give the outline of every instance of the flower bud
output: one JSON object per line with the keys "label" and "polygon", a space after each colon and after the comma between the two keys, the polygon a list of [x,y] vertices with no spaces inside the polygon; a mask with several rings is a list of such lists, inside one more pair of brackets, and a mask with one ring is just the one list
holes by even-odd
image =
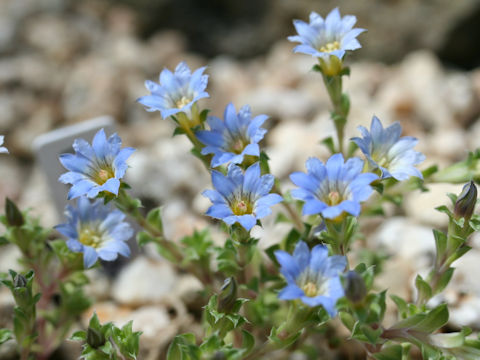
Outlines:
{"label": "flower bud", "polygon": [[473,181],[468,182],[470,183],[465,184],[461,192],[456,201],[454,209],[454,216],[458,219],[463,217],[468,221],[472,216],[476,204],[477,198],[477,189]]}
{"label": "flower bud", "polygon": [[25,288],[27,285],[27,280],[24,276],[20,274],[16,274],[13,282],[14,288]]}
{"label": "flower bud", "polygon": [[367,293],[366,285],[361,275],[354,271],[349,271],[346,275],[344,285],[345,291],[345,295],[351,302],[357,303],[363,300]]}
{"label": "flower bud", "polygon": [[217,310],[224,313],[229,313],[232,309],[234,304],[237,299],[237,283],[234,277],[228,277],[224,282],[221,288],[221,291],[218,298]]}
{"label": "flower bud", "polygon": [[91,327],[90,326],[87,330],[87,342],[92,348],[96,349],[104,345],[106,340],[104,335],[102,332]]}
{"label": "flower bud", "polygon": [[6,198],[5,209],[7,224],[10,226],[22,226],[24,223],[24,219],[22,214],[14,202],[13,202],[8,198]]}

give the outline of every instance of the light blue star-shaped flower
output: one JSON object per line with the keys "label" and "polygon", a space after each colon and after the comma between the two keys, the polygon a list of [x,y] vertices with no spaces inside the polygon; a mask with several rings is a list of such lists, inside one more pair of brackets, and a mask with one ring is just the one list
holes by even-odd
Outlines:
{"label": "light blue star-shaped flower", "polygon": [[294,48],[294,52],[307,54],[328,61],[331,56],[335,56],[340,60],[344,57],[346,50],[354,50],[360,48],[361,46],[356,37],[366,29],[353,28],[356,22],[356,17],[351,15],[341,16],[337,7],[329,13],[325,19],[315,12],[311,12],[309,24],[300,20],[294,20],[294,25],[297,31],[298,35],[288,37],[289,41],[301,43]]}
{"label": "light blue star-shaped flower", "polygon": [[251,116],[251,111],[248,105],[243,106],[237,114],[234,106],[231,102],[225,109],[223,121],[217,117],[211,116],[207,121],[210,127],[210,131],[197,131],[196,135],[200,142],[206,145],[201,151],[202,155],[209,154],[214,154],[211,163],[211,167],[216,167],[229,162],[237,164],[242,163],[245,155],[260,156],[260,151],[258,143],[262,139],[267,130],[261,127],[268,117],[267,115],[259,115],[253,118]]}
{"label": "light blue star-shaped flower", "polygon": [[379,119],[375,116],[373,116],[369,132],[365,127],[361,126],[358,128],[362,134],[362,138],[356,137],[352,139],[359,147],[366,157],[372,169],[380,169],[382,175],[382,179],[392,177],[400,181],[405,180],[412,176],[422,179],[422,174],[415,166],[423,161],[425,157],[422,153],[414,151],[413,148],[418,142],[417,138],[406,136],[400,138],[402,129],[400,123],[395,123],[384,129]]}
{"label": "light blue star-shaped flower", "polygon": [[120,184],[120,180],[124,175],[128,167],[126,161],[135,150],[129,147],[121,149],[121,139],[117,134],[113,134],[107,140],[104,130],[100,129],[95,135],[91,145],[86,141],[82,139],[76,139],[73,144],[74,154],[62,154],[59,159],[63,166],[70,171],[60,176],[59,181],[66,184],[73,184],[68,194],[68,199],[73,199],[83,195],[93,198],[103,191],[118,195]]}
{"label": "light blue star-shaped flower", "polygon": [[287,281],[287,286],[280,291],[278,297],[283,300],[292,300],[299,299],[309,307],[322,306],[331,316],[335,316],[336,312],[335,306],[338,299],[344,296],[344,290],[341,284],[340,275],[344,270],[346,266],[346,257],[341,255],[328,256],[328,249],[323,245],[317,245],[310,251],[306,243],[301,240],[296,246],[293,256],[286,252],[279,250],[275,251],[275,255],[281,266],[280,271]]}
{"label": "light blue star-shaped flower", "polygon": [[126,215],[118,210],[111,210],[110,207],[103,205],[103,200],[99,199],[92,202],[87,197],[79,197],[76,208],[68,204],[65,213],[68,222],[55,226],[56,230],[67,237],[67,245],[70,250],[74,252],[82,252],[84,259],[84,267],[88,268],[94,265],[98,258],[108,261],[114,261],[120,253],[127,258],[130,254],[130,250],[126,242],[134,233],[132,228],[128,223],[124,221]]}
{"label": "light blue star-shaped flower", "polygon": [[257,219],[263,218],[271,213],[270,207],[282,201],[282,197],[274,193],[269,193],[274,183],[274,178],[271,174],[261,175],[259,162],[252,165],[243,173],[240,167],[233,164],[229,164],[227,176],[216,170],[212,170],[212,182],[215,190],[204,190],[203,195],[209,198],[213,204],[208,210],[206,214],[214,218],[223,220],[226,224],[231,225],[237,222],[241,224],[248,232],[256,223]]}
{"label": "light blue star-shaped flower", "polygon": [[303,212],[304,215],[320,214],[325,218],[330,219],[334,219],[340,216],[344,212],[348,213],[354,216],[359,216],[361,208],[360,202],[365,201],[372,193],[372,189],[370,183],[379,177],[372,173],[362,173],[364,162],[358,158],[351,158],[344,162],[343,154],[334,154],[328,160],[325,165],[318,158],[309,158],[306,163],[307,173],[299,172],[291,173],[290,178],[293,183],[300,187],[291,191],[293,197],[304,201]]}
{"label": "light blue star-shaped flower", "polygon": [[209,95],[205,90],[208,83],[208,75],[203,75],[204,67],[198,69],[192,73],[185,62],[181,62],[177,66],[174,73],[166,68],[160,73],[159,84],[149,80],[145,81],[145,86],[151,93],[151,95],[140,97],[137,101],[145,106],[146,110],[151,112],[156,111],[160,111],[163,119],[181,112],[188,112],[195,103],[200,99],[209,97]]}

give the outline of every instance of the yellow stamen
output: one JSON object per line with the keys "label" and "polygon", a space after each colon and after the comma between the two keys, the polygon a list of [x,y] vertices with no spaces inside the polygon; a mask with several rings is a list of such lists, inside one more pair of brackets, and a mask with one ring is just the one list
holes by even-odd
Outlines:
{"label": "yellow stamen", "polygon": [[319,49],[321,52],[325,52],[329,53],[335,50],[341,49],[340,48],[340,44],[338,41],[335,41],[328,43],[323,46]]}
{"label": "yellow stamen", "polygon": [[101,244],[102,240],[101,235],[96,231],[90,228],[87,227],[82,229],[81,228],[78,241],[84,245],[89,246],[96,248]]}
{"label": "yellow stamen", "polygon": [[235,202],[232,207],[232,211],[235,215],[239,216],[240,215],[251,214],[252,212],[252,207],[250,202],[242,200],[239,200]]}
{"label": "yellow stamen", "polygon": [[109,179],[114,177],[115,175],[113,169],[109,167],[104,167],[106,168],[102,168],[93,176],[93,179],[97,184],[102,185],[109,180]]}
{"label": "yellow stamen", "polygon": [[331,191],[328,196],[328,203],[331,207],[332,206],[336,205],[341,202],[341,198],[340,194],[336,191]]}
{"label": "yellow stamen", "polygon": [[302,288],[302,289],[307,297],[314,297],[318,295],[318,290],[316,284],[315,284],[312,282],[307,282]]}
{"label": "yellow stamen", "polygon": [[178,109],[180,109],[189,104],[192,100],[184,96],[181,96],[183,97],[179,100],[177,100],[175,104]]}
{"label": "yellow stamen", "polygon": [[236,139],[231,146],[232,152],[236,154],[240,154],[244,149],[246,144],[245,143],[242,139],[238,138],[240,139]]}

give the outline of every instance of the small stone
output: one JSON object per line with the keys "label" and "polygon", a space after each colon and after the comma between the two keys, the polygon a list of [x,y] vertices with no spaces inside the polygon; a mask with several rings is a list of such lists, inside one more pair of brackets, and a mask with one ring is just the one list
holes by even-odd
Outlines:
{"label": "small stone", "polygon": [[448,224],[448,216],[434,209],[437,207],[443,205],[451,206],[451,200],[445,195],[448,193],[452,193],[457,195],[462,191],[463,184],[448,184],[438,183],[436,184],[430,184],[427,186],[429,190],[428,192],[421,192],[417,191],[406,194],[404,201],[404,207],[409,218],[414,219],[418,222],[440,228]]}
{"label": "small stone", "polygon": [[112,289],[112,296],[118,303],[133,306],[137,306],[159,302],[168,298],[175,286],[177,281],[177,277],[171,266],[165,262],[155,262],[143,257],[137,257],[123,269],[115,280]]}

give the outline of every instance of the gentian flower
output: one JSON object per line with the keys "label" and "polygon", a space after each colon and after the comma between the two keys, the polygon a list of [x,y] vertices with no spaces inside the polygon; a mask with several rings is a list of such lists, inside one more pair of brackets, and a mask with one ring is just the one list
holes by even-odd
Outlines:
{"label": "gentian flower", "polygon": [[396,123],[384,129],[379,119],[375,115],[371,121],[370,132],[363,126],[358,127],[363,136],[362,138],[356,137],[352,139],[359,147],[366,157],[370,165],[374,169],[380,169],[382,179],[392,177],[400,181],[408,179],[411,175],[423,179],[421,172],[415,166],[423,161],[425,157],[422,153],[414,151],[413,148],[419,141],[415,138],[407,136],[400,138],[402,129],[400,124]]}
{"label": "gentian flower", "polygon": [[309,158],[306,163],[307,173],[297,172],[290,175],[292,182],[301,188],[292,190],[293,197],[304,201],[303,211],[303,215],[320,214],[325,218],[332,219],[338,218],[343,212],[356,216],[360,214],[361,207],[360,203],[368,198],[373,191],[370,185],[370,183],[379,177],[372,173],[362,173],[364,162],[358,158],[350,158],[344,164],[344,159],[342,154],[334,154],[328,160],[325,165],[318,158]]}
{"label": "gentian flower", "polygon": [[[0,146],[0,153],[8,153],[8,149],[5,147]],[[0,135],[0,145],[3,145],[4,140],[4,136]]]}
{"label": "gentian flower", "polygon": [[300,20],[294,20],[294,25],[297,31],[298,35],[288,37],[289,41],[301,43],[294,48],[294,52],[307,54],[328,61],[332,55],[342,60],[347,50],[354,50],[360,48],[361,46],[356,37],[366,29],[353,28],[356,22],[356,17],[351,15],[347,15],[341,18],[338,8],[334,8],[327,16],[325,20],[315,12],[310,12],[310,20],[309,24]]}
{"label": "gentian flower", "polygon": [[335,306],[338,299],[344,296],[344,291],[340,279],[340,273],[345,269],[346,263],[346,257],[340,255],[328,256],[328,251],[325,245],[317,245],[310,251],[306,243],[301,241],[296,245],[293,256],[286,252],[279,250],[275,251],[275,255],[281,266],[280,271],[287,281],[287,286],[281,290],[278,296],[283,300],[292,300],[299,299],[308,306],[313,307],[321,305],[331,316],[335,316],[336,312]]}
{"label": "gentian flower", "polygon": [[104,130],[102,129],[95,134],[91,145],[86,141],[82,139],[76,139],[73,144],[74,154],[62,154],[59,159],[63,166],[70,171],[60,176],[59,180],[63,183],[73,185],[68,194],[68,199],[73,199],[83,195],[93,198],[103,191],[118,195],[120,184],[120,180],[124,175],[128,167],[126,161],[131,154],[136,150],[132,148],[125,148],[121,149],[121,138],[116,134],[111,135],[107,140]]}
{"label": "gentian flower", "polygon": [[226,224],[232,225],[238,221],[248,232],[256,223],[257,219],[263,218],[271,213],[270,206],[278,203],[283,200],[281,196],[273,193],[269,193],[274,183],[274,177],[270,174],[260,176],[260,166],[258,162],[252,165],[243,173],[239,167],[233,164],[229,164],[227,176],[225,176],[220,172],[212,170],[212,180],[215,190],[204,190],[203,195],[209,198],[213,204],[208,210],[206,214],[214,218],[223,220]]}
{"label": "gentian flower", "polygon": [[130,250],[126,242],[133,234],[133,230],[129,224],[124,221],[126,215],[118,210],[112,210],[107,206],[103,205],[103,200],[99,199],[92,202],[87,197],[79,197],[76,208],[68,204],[65,212],[68,222],[55,227],[60,233],[67,237],[67,245],[70,250],[74,252],[82,252],[84,259],[84,267],[88,268],[94,265],[98,258],[108,261],[112,261],[116,259],[119,254],[128,257],[130,254]]}
{"label": "gentian flower", "polygon": [[218,118],[213,116],[209,117],[207,121],[211,130],[207,131],[197,131],[196,135],[199,141],[206,145],[201,151],[202,155],[209,154],[214,154],[211,163],[212,168],[229,162],[237,164],[242,163],[245,155],[259,156],[260,152],[258,142],[262,140],[267,130],[260,127],[268,117],[267,115],[261,115],[257,116],[252,119],[250,107],[247,105],[243,106],[237,114],[234,106],[231,102],[225,109],[223,121]]}
{"label": "gentian flower", "polygon": [[145,83],[146,88],[151,92],[151,95],[140,97],[137,101],[145,106],[146,110],[151,112],[156,111],[160,111],[163,118],[167,118],[178,113],[189,111],[194,103],[203,98],[209,97],[209,94],[205,91],[208,81],[208,75],[203,75],[204,67],[198,69],[192,73],[184,61],[177,65],[174,73],[165,68],[160,75],[159,84],[148,80]]}

